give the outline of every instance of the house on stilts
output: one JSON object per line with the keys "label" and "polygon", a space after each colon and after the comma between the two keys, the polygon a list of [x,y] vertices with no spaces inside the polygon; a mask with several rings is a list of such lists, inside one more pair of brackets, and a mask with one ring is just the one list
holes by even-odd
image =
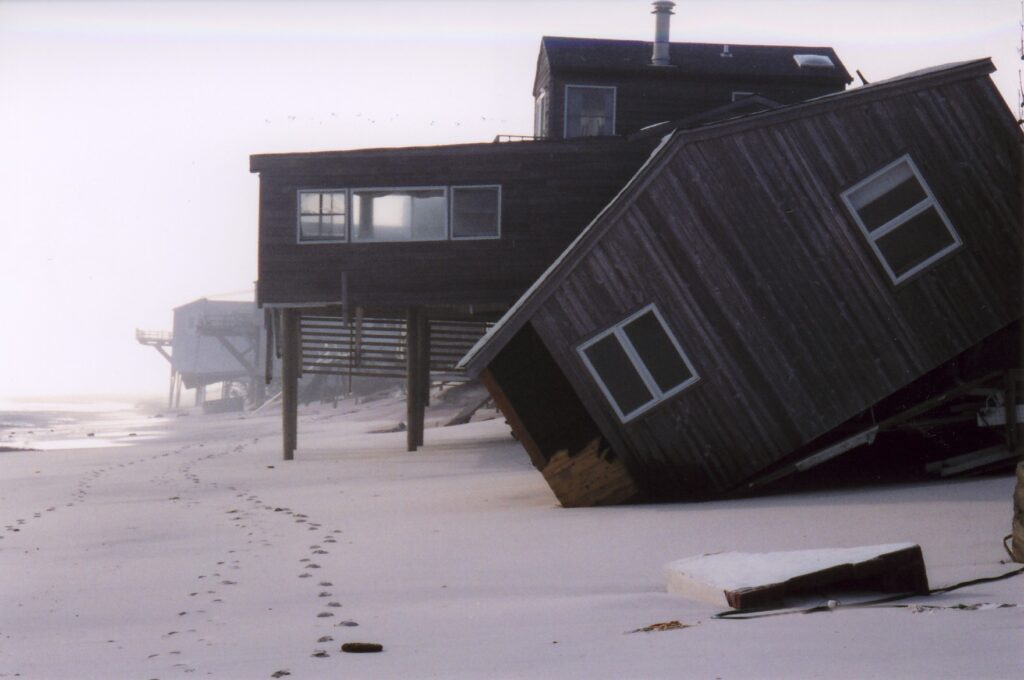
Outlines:
{"label": "house on stilts", "polygon": [[[251,301],[200,298],[173,309],[173,332],[136,330],[136,341],[143,345],[153,347],[170,363],[171,373],[168,408],[180,406],[181,388],[195,390],[195,405],[203,407],[205,412],[218,412],[228,410],[242,410],[246,402],[256,406],[263,403],[265,396],[265,384],[269,379],[263,341],[264,331],[264,316]],[[207,388],[220,383],[220,399],[207,399]]]}
{"label": "house on stilts", "polygon": [[455,364],[635,175],[657,146],[666,124],[675,129],[843,91],[851,78],[832,48],[820,47],[669,43],[667,25],[673,2],[654,2],[657,28],[654,42],[543,38],[534,82],[535,134],[529,137],[500,136],[490,143],[427,147],[252,155],[249,168],[260,178],[259,250],[257,303],[270,314],[267,339],[282,362],[284,458],[292,458],[297,445],[297,382],[303,373],[404,376],[407,381],[407,444],[410,451],[423,443],[423,414],[432,375],[458,380],[463,374]]}
{"label": "house on stilts", "polygon": [[471,375],[480,376],[535,464],[564,506],[611,504],[641,499],[701,499],[739,492],[813,466],[909,425],[921,430],[979,418],[977,405],[958,400],[989,397],[1009,449],[1016,446],[1017,390],[1020,377],[1022,133],[989,76],[995,67],[984,59],[937,67],[808,101],[671,133],[629,182],[461,362]]}

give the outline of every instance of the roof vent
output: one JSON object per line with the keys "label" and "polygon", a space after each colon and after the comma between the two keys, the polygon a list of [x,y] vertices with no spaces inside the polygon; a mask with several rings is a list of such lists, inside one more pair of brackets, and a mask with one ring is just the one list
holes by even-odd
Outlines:
{"label": "roof vent", "polygon": [[794,54],[793,58],[799,68],[825,68],[834,69],[835,65],[829,56],[825,55],[811,54]]}
{"label": "roof vent", "polygon": [[733,54],[730,50],[730,45],[723,45],[722,52],[720,53],[720,57],[725,58],[732,58]]}
{"label": "roof vent", "polygon": [[653,47],[652,66],[670,66],[669,46],[670,18],[673,14],[674,2],[667,0],[658,0],[652,3],[654,9],[652,13],[656,15],[656,22],[655,39]]}

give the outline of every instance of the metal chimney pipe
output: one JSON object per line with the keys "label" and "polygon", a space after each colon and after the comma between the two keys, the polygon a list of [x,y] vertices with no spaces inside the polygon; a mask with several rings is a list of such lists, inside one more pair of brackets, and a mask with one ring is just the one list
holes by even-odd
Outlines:
{"label": "metal chimney pipe", "polygon": [[669,0],[658,0],[652,3],[654,9],[652,13],[656,15],[655,41],[653,46],[652,65],[657,66],[670,66],[669,47],[670,17],[674,14],[673,9],[676,3]]}

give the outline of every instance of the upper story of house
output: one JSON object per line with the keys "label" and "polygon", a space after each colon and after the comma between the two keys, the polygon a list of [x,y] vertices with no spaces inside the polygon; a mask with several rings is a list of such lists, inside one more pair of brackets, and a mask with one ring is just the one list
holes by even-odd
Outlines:
{"label": "upper story of house", "polygon": [[[754,95],[785,105],[841,91],[852,79],[833,49],[828,47],[746,45],[631,41],[554,37],[544,37],[541,44],[533,92],[535,105],[534,137],[552,139],[631,134],[655,123],[686,118]],[[655,63],[658,50],[666,55],[661,63]]]}
{"label": "upper story of house", "polygon": [[[841,90],[851,78],[831,48],[668,44],[666,2],[655,2],[659,29],[654,43],[561,38],[543,38],[535,87],[540,139],[533,141],[251,156],[250,170],[260,175],[259,275],[256,301],[261,305],[317,306],[335,304],[393,309],[410,306],[510,305],[642,167],[661,137],[673,128],[793,102]],[[634,136],[639,129],[663,121],[676,121]]]}
{"label": "upper story of house", "polygon": [[628,181],[648,157],[658,139],[594,139],[262,155],[251,156],[251,170],[260,174],[259,256],[257,298],[260,305],[346,305],[385,309],[413,306],[509,306]]}

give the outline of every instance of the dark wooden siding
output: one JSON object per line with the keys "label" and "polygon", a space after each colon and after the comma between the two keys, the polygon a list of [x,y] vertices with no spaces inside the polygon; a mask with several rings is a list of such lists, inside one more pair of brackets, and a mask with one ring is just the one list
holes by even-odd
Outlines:
{"label": "dark wooden siding", "polygon": [[549,133],[554,138],[561,138],[564,130],[565,85],[590,85],[613,86],[617,87],[616,108],[616,134],[631,134],[650,124],[678,119],[704,112],[732,102],[732,92],[749,92],[761,95],[782,104],[794,103],[831,93],[844,91],[843,81],[830,82],[817,79],[802,81],[781,78],[747,79],[684,80],[668,77],[626,78],[585,74],[557,73],[545,83],[549,90]]}
{"label": "dark wooden siding", "polygon": [[[654,141],[581,140],[574,142],[488,144],[417,149],[254,157],[253,168],[261,174],[258,302],[304,304],[341,301],[342,271],[347,273],[349,302],[354,305],[381,306],[481,304],[511,304],[597,213],[608,203],[648,157]],[[501,239],[489,240],[419,242],[298,244],[296,234],[296,193],[299,189],[462,185],[499,184],[502,188]]]}
{"label": "dark wooden siding", "polygon": [[[721,136],[679,142],[634,199],[624,205],[604,236],[577,254],[574,268],[534,313],[532,324],[614,449],[627,457],[651,490],[696,496],[730,488],[806,442],[822,435],[1021,316],[1020,134],[988,78],[957,82]],[[841,191],[904,153],[910,153],[964,241],[964,248],[898,288],[891,284],[838,197]],[[577,344],[652,301],[656,303],[702,378],[700,383],[623,426],[577,357]]]}

